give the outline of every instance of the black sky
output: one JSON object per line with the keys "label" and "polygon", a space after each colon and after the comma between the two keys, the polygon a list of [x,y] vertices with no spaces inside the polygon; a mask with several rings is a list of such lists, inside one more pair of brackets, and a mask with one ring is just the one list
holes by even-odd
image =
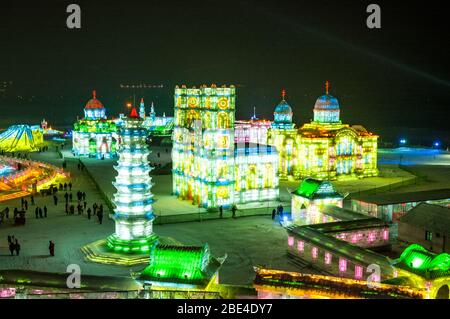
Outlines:
{"label": "black sky", "polygon": [[[119,83],[139,83],[164,84],[164,89],[136,91],[137,96],[156,101],[157,112],[172,113],[173,87],[177,84],[195,85],[216,83],[238,85],[237,118],[248,118],[256,105],[260,116],[271,118],[282,87],[286,88],[289,102],[294,109],[295,121],[299,124],[310,120],[315,99],[324,92],[323,81],[331,81],[331,93],[340,99],[343,122],[365,124],[368,128],[397,127],[438,128],[446,131],[450,104],[449,35],[450,27],[442,2],[436,1],[246,1],[95,1],[42,1],[28,2],[1,0],[0,5],[1,14],[0,27],[0,81],[11,80],[15,82],[11,90],[16,98],[0,98],[1,126],[19,121],[12,109],[19,109],[22,121],[35,121],[44,116],[54,123],[69,124],[79,115],[93,88],[97,89],[98,95],[113,116],[123,110],[124,100],[134,92],[120,89]],[[367,5],[374,2],[382,7],[382,30],[369,30],[365,25]],[[82,30],[68,30],[65,25],[67,14],[64,9],[71,3],[80,4],[82,11]],[[24,100],[17,100],[17,95],[23,96]]]}

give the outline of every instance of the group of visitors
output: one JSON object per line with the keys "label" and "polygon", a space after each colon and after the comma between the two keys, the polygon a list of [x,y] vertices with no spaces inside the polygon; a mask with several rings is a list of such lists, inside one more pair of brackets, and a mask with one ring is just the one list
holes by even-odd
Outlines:
{"label": "group of visitors", "polygon": [[[13,257],[15,252],[17,256],[19,256],[21,248],[21,246],[17,238],[16,239],[14,235],[8,235],[7,237],[9,250],[12,257]],[[50,256],[55,256],[55,246],[54,242],[50,240],[49,243],[49,252]]]}
{"label": "group of visitors", "polygon": [[151,162],[149,163],[151,167],[156,168],[162,168],[162,164],[160,163],[153,163]]}
{"label": "group of visitors", "polygon": [[15,251],[17,256],[19,255],[21,247],[19,243],[17,237],[16,239],[14,235],[8,235],[7,240],[8,238],[8,245],[10,252],[11,256],[13,256]]}
{"label": "group of visitors", "polygon": [[39,151],[39,153],[48,151],[49,147],[48,149],[48,146],[42,146],[44,147],[39,147],[38,153]]}
{"label": "group of visitors", "polygon": [[[236,212],[238,209],[236,205],[234,203],[231,208],[232,216],[232,218],[236,218]],[[220,218],[223,218],[223,207],[221,204],[219,207],[219,214]]]}
{"label": "group of visitors", "polygon": [[85,166],[84,165],[79,159],[77,166],[78,170],[83,171],[84,171]]}
{"label": "group of visitors", "polygon": [[89,221],[93,215],[97,217],[100,224],[102,224],[104,212],[103,205],[95,203],[92,206],[92,210],[88,205],[86,199],[86,193],[83,191],[77,191],[77,197],[78,203],[76,206],[69,203],[72,201],[73,197],[72,193],[68,193],[66,192],[64,196],[66,201],[65,205],[65,209],[66,215],[75,215],[75,208],[76,208],[78,215],[83,215],[86,210]]}
{"label": "group of visitors", "polygon": [[282,215],[284,208],[280,203],[275,210],[274,208],[272,211],[272,220],[274,220],[276,216],[278,216]]}
{"label": "group of visitors", "polygon": [[[231,208],[232,216],[232,218],[236,218],[236,212],[238,209],[236,205],[234,203]],[[223,218],[223,207],[221,204],[219,207],[219,214],[220,218]]]}
{"label": "group of visitors", "polygon": [[41,218],[47,218],[47,213],[48,211],[46,206],[44,205],[43,209],[37,206],[36,205],[35,211],[35,215],[36,219]]}
{"label": "group of visitors", "polygon": [[[78,203],[70,203],[74,200],[74,196],[72,193],[72,182],[66,183],[59,183],[59,185],[53,185],[43,192],[41,190],[41,196],[52,195],[53,197],[53,202],[55,206],[58,206],[59,200],[58,191],[65,191],[64,197],[66,205],[66,214],[74,214],[76,209],[79,215],[81,215],[86,212],[89,220],[94,216],[96,216],[99,224],[102,224],[104,215],[104,209],[103,204],[93,203],[92,207],[88,205],[86,192],[79,190],[76,193],[76,198]],[[14,208],[14,218],[21,218],[25,219],[25,215],[28,210],[29,206],[35,206],[34,211],[36,219],[45,218],[48,216],[49,210],[46,205],[42,205],[37,206],[35,200],[35,195],[31,195],[28,197],[22,197],[20,200],[20,208],[18,207]],[[12,235],[8,235],[8,246],[11,256],[18,255],[20,254],[21,246],[18,239]],[[50,239],[48,246],[50,256],[55,256],[55,243]],[[1,211],[1,217],[10,218],[10,210],[8,206]],[[77,168],[82,171],[84,168],[84,164],[80,161]],[[40,150],[44,151],[49,147],[45,147]],[[62,166],[66,166],[66,162],[64,161]]]}
{"label": "group of visitors", "polygon": [[59,190],[62,191],[64,190],[65,191],[69,190],[70,192],[72,189],[72,183],[70,182],[68,183],[63,183],[65,184],[60,183],[59,186]]}
{"label": "group of visitors", "polygon": [[81,191],[77,191],[77,197],[78,201],[82,201],[81,200],[85,201],[86,199],[86,194],[83,190],[83,192]]}
{"label": "group of visitors", "polygon": [[[10,157],[14,157],[20,159],[24,159],[28,160],[30,159],[30,155],[29,155],[25,153],[17,153],[17,154],[13,152],[11,152],[10,155]],[[1,155],[5,155],[5,154],[7,155],[8,154],[3,151],[2,151]]]}
{"label": "group of visitors", "polygon": [[[102,204],[98,205],[99,204],[95,203],[93,205],[93,211],[92,209],[93,215],[96,215],[98,220],[100,224],[102,224],[103,218],[103,214],[104,214],[103,210],[103,206]],[[91,219],[91,211],[89,207],[87,211],[88,215],[88,219]]]}
{"label": "group of visitors", "polygon": [[[26,221],[25,219],[25,215],[26,211],[22,208],[20,211],[16,208],[14,208],[13,216],[14,220],[14,223],[17,225],[24,225]],[[6,207],[4,211],[5,215],[6,218],[9,219],[9,207]]]}
{"label": "group of visitors", "polygon": [[22,196],[21,201],[21,206],[22,210],[23,210],[27,211],[28,209],[28,202],[26,198],[25,200]]}
{"label": "group of visitors", "polygon": [[48,195],[55,195],[57,193],[58,189],[56,186],[52,186],[46,189],[41,189],[40,192],[41,196],[44,197]]}

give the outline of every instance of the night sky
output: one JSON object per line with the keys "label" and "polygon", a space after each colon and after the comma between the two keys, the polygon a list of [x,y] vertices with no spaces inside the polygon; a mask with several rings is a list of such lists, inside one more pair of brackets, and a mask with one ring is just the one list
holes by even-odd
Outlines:
{"label": "night sky", "polygon": [[[20,122],[37,123],[43,116],[55,125],[68,125],[80,116],[93,88],[112,116],[123,112],[125,101],[135,93],[138,100],[142,95],[148,103],[155,101],[157,113],[173,114],[173,89],[176,84],[196,85],[216,83],[237,85],[237,118],[250,118],[255,105],[258,116],[272,119],[273,109],[280,99],[280,89],[286,88],[288,101],[293,108],[295,122],[301,124],[311,119],[315,99],[324,92],[324,80],[330,80],[332,94],[340,100],[341,118],[347,124],[361,124],[382,134],[402,134],[402,127],[424,129],[428,132],[440,131],[430,138],[448,139],[448,122],[450,102],[450,73],[448,60],[450,55],[448,14],[440,1],[243,1],[94,1],[20,1],[1,0],[0,5],[0,81],[14,81],[0,101],[0,128]],[[71,3],[80,4],[82,12],[82,27],[79,31],[66,29],[66,6]],[[378,3],[382,10],[382,30],[371,30],[366,27],[366,8],[369,3]],[[120,84],[163,84],[163,88],[140,90],[120,89]]]}

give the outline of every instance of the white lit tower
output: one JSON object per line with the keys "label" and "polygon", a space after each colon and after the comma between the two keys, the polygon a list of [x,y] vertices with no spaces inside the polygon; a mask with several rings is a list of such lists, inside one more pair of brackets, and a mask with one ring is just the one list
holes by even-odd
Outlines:
{"label": "white lit tower", "polygon": [[122,142],[119,151],[119,159],[116,168],[118,174],[113,184],[117,190],[114,198],[115,210],[113,217],[115,221],[115,233],[107,238],[107,243],[108,247],[116,252],[125,253],[145,253],[149,252],[152,246],[157,241],[157,236],[153,233],[152,224],[154,217],[152,208],[153,196],[151,192],[152,182],[149,174],[152,169],[148,162],[148,156],[150,151],[146,143],[147,131],[143,126],[143,119],[140,118],[135,108],[133,108],[129,116],[124,119],[124,123],[119,132],[120,138]]}
{"label": "white lit tower", "polygon": [[156,115],[154,107],[154,103],[152,101],[151,106],[150,116],[152,120],[153,123],[155,121]]}
{"label": "white lit tower", "polygon": [[145,119],[146,115],[145,108],[144,100],[145,99],[141,98],[139,112],[139,117],[143,119]]}

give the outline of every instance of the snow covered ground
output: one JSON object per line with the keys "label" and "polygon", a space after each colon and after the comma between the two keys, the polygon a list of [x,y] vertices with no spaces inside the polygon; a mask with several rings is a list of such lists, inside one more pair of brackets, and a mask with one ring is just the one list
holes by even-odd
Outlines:
{"label": "snow covered ground", "polygon": [[382,165],[386,164],[417,165],[450,165],[450,152],[435,149],[417,148],[402,147],[395,149],[378,149],[378,163]]}
{"label": "snow covered ground", "polygon": [[[47,205],[49,211],[48,218],[36,219],[34,215],[34,206],[29,207],[26,226],[14,226],[10,221],[5,224],[0,224],[0,269],[25,269],[55,272],[65,272],[67,265],[74,263],[80,265],[82,273],[95,275],[128,276],[131,268],[97,264],[84,261],[84,257],[80,250],[83,245],[106,237],[114,232],[114,223],[106,217],[102,226],[94,219],[88,220],[86,215],[75,215],[67,216],[64,211],[64,203],[63,194],[59,194],[60,202],[59,206],[54,206],[52,198],[36,196],[36,204],[40,206]],[[297,271],[302,271],[290,263],[286,255],[287,234],[284,229],[267,215],[233,219],[229,218],[197,222],[155,225],[154,230],[160,237],[169,237],[183,244],[196,245],[209,244],[213,254],[217,256],[228,255],[220,274],[221,282],[232,284],[250,284],[253,278],[253,266],[260,265],[268,267]],[[171,196],[171,175],[161,175],[154,178],[155,210],[156,214],[173,213],[198,212],[198,208],[186,201],[181,201]],[[403,173],[393,166],[383,166],[381,178],[350,182],[336,182],[339,189],[351,191],[362,187],[367,188],[387,182],[409,177],[409,173]],[[104,191],[112,195],[115,191],[111,183],[116,174],[112,167],[115,160],[86,160],[89,166]],[[100,194],[91,181],[85,174],[77,170],[76,162],[68,162],[68,169],[73,173],[74,195],[79,188],[86,192],[89,206],[94,202],[103,203]],[[8,256],[7,235],[15,235],[20,241],[22,248],[20,256]],[[53,150],[48,152],[33,154],[33,158],[61,166],[62,161]],[[448,167],[437,167],[432,172],[429,167],[425,167],[435,179],[439,179],[439,185],[448,185],[448,180],[442,180],[450,173]],[[287,201],[289,187],[294,188],[299,182],[283,182],[279,190]],[[20,200],[0,203],[0,210],[9,205],[11,211],[20,205]],[[48,240],[54,240],[56,257],[48,257]],[[160,161],[168,161],[170,153],[163,151]],[[436,155],[439,161],[446,161],[447,154]],[[105,216],[109,213],[104,202]],[[381,156],[398,156],[387,153]],[[429,155],[421,155],[426,159],[430,160]],[[156,151],[153,155],[157,161]],[[131,267],[136,270],[142,267]],[[445,175],[441,172],[445,168]]]}
{"label": "snow covered ground", "polygon": [[[12,220],[0,225],[0,269],[26,269],[53,272],[65,272],[68,264],[79,264],[83,274],[102,275],[129,276],[130,269],[137,270],[142,266],[126,267],[104,265],[86,262],[80,249],[83,245],[106,237],[114,232],[114,222],[106,218],[101,226],[96,219],[88,220],[86,215],[66,215],[64,207],[63,191],[59,196],[59,206],[54,206],[52,197],[35,197],[36,206],[46,205],[49,211],[47,218],[36,219],[34,213],[35,206],[30,206],[27,213],[27,221],[25,226],[14,226]],[[169,237],[183,244],[196,245],[209,244],[214,255],[218,256],[229,255],[220,273],[221,282],[233,284],[249,284],[253,279],[253,265],[259,265],[290,270],[298,269],[289,263],[285,253],[287,237],[285,230],[278,223],[271,220],[269,216],[251,217],[164,225],[155,225],[154,230],[160,237]],[[68,161],[68,168],[72,174],[73,191],[74,197],[78,189],[86,191],[89,206],[94,202],[102,203],[100,195],[86,174],[77,170],[76,163]],[[7,244],[7,235],[13,235],[18,238],[21,245],[20,256],[10,256]],[[60,166],[61,161],[54,152],[39,154],[33,154],[33,158],[47,161]],[[11,210],[20,206],[20,200],[0,203],[0,210],[9,205]],[[48,246],[49,239],[55,241],[55,257],[49,257]],[[186,205],[193,207],[188,202],[178,201],[181,206]],[[103,203],[107,214],[107,206]]]}

